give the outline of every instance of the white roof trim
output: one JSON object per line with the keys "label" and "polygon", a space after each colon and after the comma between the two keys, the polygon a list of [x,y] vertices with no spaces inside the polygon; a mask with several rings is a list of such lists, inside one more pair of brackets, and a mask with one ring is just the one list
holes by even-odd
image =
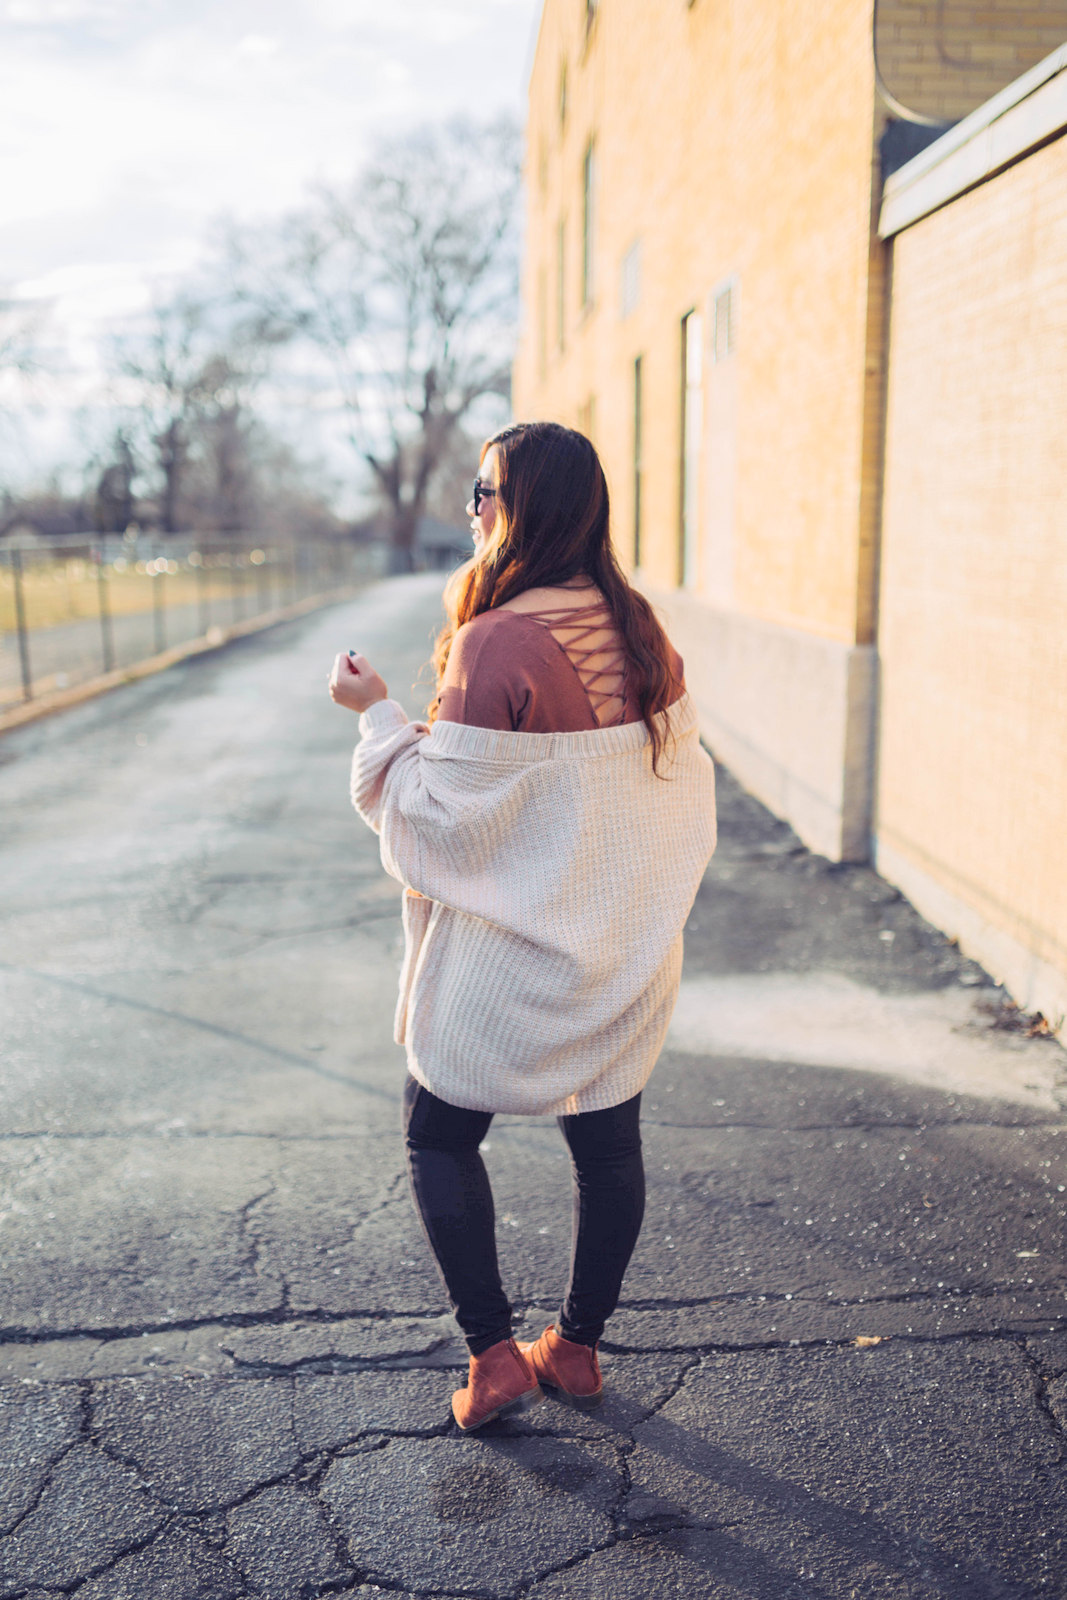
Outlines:
{"label": "white roof trim", "polygon": [[887,239],[1015,161],[1042,142],[1067,128],[1067,43],[995,95],[887,179],[884,187],[879,226],[880,237]]}

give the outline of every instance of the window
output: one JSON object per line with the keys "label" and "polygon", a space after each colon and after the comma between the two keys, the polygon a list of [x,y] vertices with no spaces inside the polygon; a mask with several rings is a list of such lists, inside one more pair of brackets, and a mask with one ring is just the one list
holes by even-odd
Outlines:
{"label": "window", "polygon": [[584,404],[579,407],[579,431],[595,442],[596,412],[596,406],[595,397],[590,396]]}
{"label": "window", "polygon": [[580,49],[580,61],[584,65],[595,36],[595,27],[600,9],[599,0],[581,0],[584,10],[584,27]]}
{"label": "window", "polygon": [[594,287],[595,182],[596,178],[594,145],[591,140],[587,147],[583,161],[582,187],[583,197],[582,224],[582,258],[581,303],[584,309],[592,303]]}
{"label": "window", "polygon": [[633,243],[622,259],[621,268],[620,301],[621,316],[624,320],[636,309],[640,301],[641,291],[641,244],[639,239]]}
{"label": "window", "polygon": [[681,462],[679,552],[679,583],[690,588],[697,581],[698,488],[700,449],[703,426],[702,353],[702,319],[699,312],[691,311],[681,321],[681,407],[680,450]]}
{"label": "window", "polygon": [[730,284],[714,295],[712,307],[713,317],[712,350],[713,360],[717,364],[727,359],[734,353],[736,338],[734,285]]}
{"label": "window", "polygon": [[556,341],[557,349],[562,352],[565,342],[565,265],[565,221],[561,217],[557,228],[556,293]]}
{"label": "window", "polygon": [[641,566],[642,502],[643,441],[642,356],[634,359],[633,381],[633,558],[635,569]]}

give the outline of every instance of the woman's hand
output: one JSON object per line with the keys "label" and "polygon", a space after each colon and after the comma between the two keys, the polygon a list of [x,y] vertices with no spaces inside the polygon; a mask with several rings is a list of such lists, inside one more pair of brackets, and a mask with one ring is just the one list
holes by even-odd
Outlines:
{"label": "woman's hand", "polygon": [[329,691],[333,701],[361,714],[371,705],[388,697],[388,691],[385,682],[374,670],[364,656],[354,652],[349,654],[337,654],[329,681]]}

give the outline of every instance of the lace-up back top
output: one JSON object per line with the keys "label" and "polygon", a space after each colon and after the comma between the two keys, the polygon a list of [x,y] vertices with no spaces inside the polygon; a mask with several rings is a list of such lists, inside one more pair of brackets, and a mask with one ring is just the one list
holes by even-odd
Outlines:
{"label": "lace-up back top", "polygon": [[[640,720],[640,711],[626,690],[626,653],[605,600],[591,585],[592,603],[566,602],[564,593],[583,595],[584,589],[529,591],[514,603],[485,612],[460,628],[453,641],[441,690],[438,716],[442,720],[501,731],[568,732],[620,725]],[[681,694],[684,664],[672,650],[672,664]]]}

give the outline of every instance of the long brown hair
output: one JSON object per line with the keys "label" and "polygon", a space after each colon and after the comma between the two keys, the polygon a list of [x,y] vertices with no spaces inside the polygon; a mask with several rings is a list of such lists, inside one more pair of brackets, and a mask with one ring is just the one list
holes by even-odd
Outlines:
{"label": "long brown hair", "polygon": [[[671,663],[671,649],[648,601],[631,587],[618,564],[610,539],[608,490],[601,463],[591,442],[581,433],[553,422],[516,423],[498,432],[484,444],[479,461],[495,445],[499,464],[495,524],[486,546],[453,574],[445,590],[446,622],[436,640],[433,657],[438,698],[453,636],[464,623],[534,587],[560,585],[581,574],[591,579],[606,600],[626,654],[627,697],[636,703],[651,738],[654,772],[664,745],[664,729],[656,717],[673,700],[679,687]],[[435,698],[428,715],[431,723],[437,715],[439,699]]]}

